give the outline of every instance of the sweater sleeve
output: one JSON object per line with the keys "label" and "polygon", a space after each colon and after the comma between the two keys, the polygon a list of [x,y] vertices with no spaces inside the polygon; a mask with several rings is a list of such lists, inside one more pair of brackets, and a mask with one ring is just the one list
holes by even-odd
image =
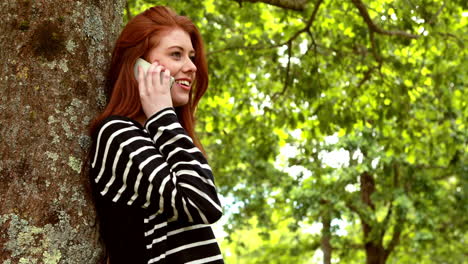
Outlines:
{"label": "sweater sleeve", "polygon": [[91,166],[91,176],[95,188],[102,198],[117,203],[144,208],[153,212],[151,219],[161,214],[170,221],[176,220],[208,224],[216,221],[222,216],[222,210],[218,197],[211,169],[203,155],[179,123],[173,108],[165,108],[148,119],[144,129],[128,118],[112,116],[104,121],[97,133],[93,159]]}

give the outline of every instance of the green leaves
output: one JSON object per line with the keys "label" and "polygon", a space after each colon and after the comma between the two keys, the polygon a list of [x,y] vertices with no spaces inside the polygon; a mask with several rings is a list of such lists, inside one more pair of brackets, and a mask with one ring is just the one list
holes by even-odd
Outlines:
{"label": "green leaves", "polygon": [[[210,88],[201,103],[198,115],[198,132],[208,153],[221,194],[234,199],[241,207],[230,215],[229,241],[224,244],[232,263],[319,263],[313,256],[319,245],[320,233],[306,234],[303,226],[318,224],[326,212],[331,212],[332,221],[342,223],[332,228],[333,259],[343,263],[361,263],[370,253],[362,249],[365,242],[371,241],[389,250],[388,263],[428,263],[439,262],[462,263],[468,224],[466,213],[468,201],[467,130],[468,114],[466,80],[467,59],[465,46],[468,21],[464,1],[392,1],[388,0],[366,1],[364,5],[374,25],[370,25],[351,1],[323,1],[309,28],[307,24],[318,1],[309,2],[304,12],[293,12],[264,4],[232,1],[158,1],[190,16],[200,28],[206,43],[210,72]],[[128,1],[134,11],[149,5],[149,1]],[[374,180],[366,185],[360,179],[365,172]],[[364,234],[363,222],[368,223],[369,235]],[[419,34],[417,39],[407,38],[408,34]]]}

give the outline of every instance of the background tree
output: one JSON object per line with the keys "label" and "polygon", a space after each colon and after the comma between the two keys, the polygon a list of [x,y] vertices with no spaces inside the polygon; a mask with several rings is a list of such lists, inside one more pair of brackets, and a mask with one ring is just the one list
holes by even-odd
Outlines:
{"label": "background tree", "polygon": [[90,143],[86,127],[90,119],[105,102],[103,90],[104,75],[110,56],[110,49],[120,29],[124,1],[103,0],[95,1],[51,1],[7,0],[0,3],[0,14],[2,18],[0,41],[0,95],[0,259],[0,263],[95,263],[101,253],[94,224],[94,212],[83,185],[85,181],[79,174],[85,151]]}
{"label": "background tree", "polygon": [[[392,263],[439,262],[461,263],[466,256],[467,200],[467,110],[465,82],[466,54],[464,41],[467,22],[466,4],[461,1],[309,1],[300,11],[241,1],[196,1],[192,4],[170,2],[177,10],[184,10],[200,25],[208,46],[212,80],[208,98],[201,107],[200,131],[208,149],[221,191],[236,202],[236,208],[226,228],[236,240],[232,240],[229,260],[235,263],[284,263],[285,259],[273,258],[266,260],[259,252],[284,252],[282,243],[271,245],[271,235],[288,221],[291,233],[282,232],[286,240],[289,234],[297,239],[288,242],[290,257],[309,256],[321,245],[325,264],[333,259],[346,263]],[[263,235],[264,243],[251,248],[242,226]],[[309,227],[320,223],[321,234],[303,234]]]}

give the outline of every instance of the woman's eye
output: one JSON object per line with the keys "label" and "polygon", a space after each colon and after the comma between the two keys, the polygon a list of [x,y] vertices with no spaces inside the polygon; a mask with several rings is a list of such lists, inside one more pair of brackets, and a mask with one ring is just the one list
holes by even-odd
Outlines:
{"label": "woman's eye", "polygon": [[190,56],[190,60],[193,62],[195,62],[195,58],[197,57],[194,56]]}
{"label": "woman's eye", "polygon": [[171,52],[171,56],[177,58],[181,58],[182,56],[180,52],[173,52],[172,54]]}

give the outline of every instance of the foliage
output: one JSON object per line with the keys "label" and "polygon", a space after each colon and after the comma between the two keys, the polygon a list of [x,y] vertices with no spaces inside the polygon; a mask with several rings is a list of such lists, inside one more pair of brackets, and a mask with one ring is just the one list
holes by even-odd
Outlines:
{"label": "foliage", "polygon": [[[361,1],[310,1],[301,12],[289,10],[265,4],[223,0],[171,1],[128,1],[132,14],[154,4],[168,4],[178,11],[191,17],[202,31],[207,47],[211,76],[210,89],[199,110],[199,132],[210,156],[220,190],[225,197],[234,197],[235,205],[225,205],[231,213],[229,225],[224,228],[230,233],[228,247],[231,251],[231,263],[309,263],[321,240],[304,232],[304,227],[323,222],[328,217],[333,218],[331,229],[332,259],[345,263],[360,263],[366,258],[371,263],[372,249],[384,248],[379,254],[389,263],[462,263],[467,254],[468,200],[467,91],[465,87],[467,61],[465,43],[468,19],[466,2],[462,1],[419,0],[403,1],[376,0],[367,2],[359,9]],[[291,254],[298,249],[301,254]]]}

